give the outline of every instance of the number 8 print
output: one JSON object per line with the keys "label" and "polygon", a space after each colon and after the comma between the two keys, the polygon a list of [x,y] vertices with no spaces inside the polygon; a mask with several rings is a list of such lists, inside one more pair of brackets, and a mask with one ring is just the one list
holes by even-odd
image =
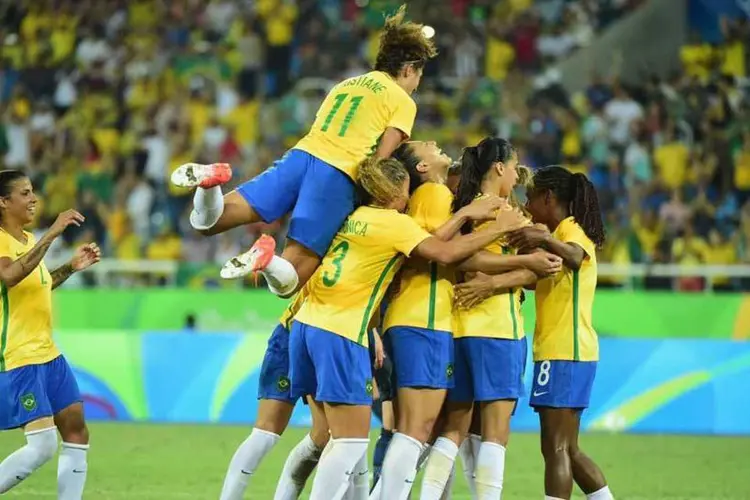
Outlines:
{"label": "number 8 print", "polygon": [[550,374],[551,363],[548,359],[540,363],[539,367],[539,371],[537,379],[537,385],[542,387],[546,386],[549,382]]}

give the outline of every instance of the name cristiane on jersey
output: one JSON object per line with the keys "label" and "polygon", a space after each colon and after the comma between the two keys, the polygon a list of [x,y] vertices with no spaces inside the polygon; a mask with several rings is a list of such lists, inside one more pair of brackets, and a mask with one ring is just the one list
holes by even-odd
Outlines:
{"label": "name cristiane on jersey", "polygon": [[351,219],[347,219],[341,229],[341,234],[352,234],[362,236],[366,236],[367,231],[368,227],[368,223],[362,221]]}
{"label": "name cristiane on jersey", "polygon": [[374,79],[369,77],[363,76],[358,77],[354,78],[348,80],[343,83],[342,87],[354,86],[363,87],[368,89],[372,91],[373,93],[378,94],[386,88],[386,86],[378,82]]}

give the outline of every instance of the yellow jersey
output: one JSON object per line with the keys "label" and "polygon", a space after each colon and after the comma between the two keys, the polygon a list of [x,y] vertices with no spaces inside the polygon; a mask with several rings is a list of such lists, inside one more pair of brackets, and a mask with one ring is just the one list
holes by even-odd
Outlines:
{"label": "yellow jersey", "polygon": [[[401,273],[401,283],[399,291],[391,300],[387,308],[383,325],[383,330],[396,326],[407,326],[449,332],[453,332],[452,319],[452,312],[454,273],[452,269],[423,259],[415,258],[408,261]],[[415,190],[410,199],[408,214],[426,231],[433,233],[451,218],[453,196],[448,187],[442,184],[432,183],[425,183]]]}
{"label": "yellow jersey", "polygon": [[[483,337],[518,340],[525,337],[523,318],[521,314],[522,289],[518,287],[501,294],[494,295],[475,306],[469,309],[456,309],[454,314],[455,326],[454,336],[458,338],[467,337]],[[498,255],[515,253],[514,249],[504,245],[502,238],[486,246],[484,250]],[[479,231],[492,222],[485,222],[475,227],[473,231]],[[477,198],[483,198],[487,195],[481,195]]]}
{"label": "yellow jersey", "polygon": [[290,330],[292,321],[295,317],[304,302],[307,295],[307,286],[305,286],[291,299],[287,307],[283,313],[279,321],[281,325],[288,330]]}
{"label": "yellow jersey", "polygon": [[309,294],[294,320],[308,325],[329,331],[363,345],[368,346],[367,328],[396,272],[415,247],[431,236],[422,228],[410,216],[391,210],[365,206],[357,209],[347,219],[333,241],[319,268],[307,283]]}
{"label": "yellow jersey", "polygon": [[363,75],[347,79],[335,86],[323,101],[309,133],[296,144],[295,148],[304,151],[337,168],[356,181],[358,165],[375,151],[380,137],[388,127],[395,128],[410,137],[416,114],[416,105],[412,98],[386,73],[375,71]]}
{"label": "yellow jersey", "polygon": [[[50,361],[61,355],[52,338],[52,278],[43,261],[21,282],[9,289],[4,284],[0,284],[2,331],[0,335],[0,372],[28,365],[42,364]],[[24,232],[28,241],[24,244],[0,228],[0,257],[6,257],[15,261],[34,247],[36,241],[32,233]]]}
{"label": "yellow jersey", "polygon": [[536,324],[533,351],[534,361],[551,360],[596,361],[599,356],[598,339],[592,324],[592,309],[597,280],[596,247],[572,216],[561,221],[552,236],[564,243],[575,243],[583,249],[586,255],[579,270],[575,271],[566,267],[554,276],[538,281],[536,287]]}

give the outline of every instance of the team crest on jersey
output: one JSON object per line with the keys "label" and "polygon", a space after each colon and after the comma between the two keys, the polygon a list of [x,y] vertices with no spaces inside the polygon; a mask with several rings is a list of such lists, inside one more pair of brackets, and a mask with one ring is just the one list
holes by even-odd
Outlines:
{"label": "team crest on jersey", "polygon": [[290,385],[290,381],[288,377],[284,376],[280,376],[277,382],[277,387],[279,391],[286,391],[289,389]]}
{"label": "team crest on jersey", "polygon": [[449,362],[446,368],[446,376],[449,378],[453,377],[454,373],[454,364]]}
{"label": "team crest on jersey", "polygon": [[34,394],[31,393],[21,396],[20,400],[23,407],[26,411],[33,411],[37,407],[37,403]]}
{"label": "team crest on jersey", "polygon": [[373,393],[373,383],[372,379],[368,379],[366,382],[365,387],[367,394],[372,395]]}

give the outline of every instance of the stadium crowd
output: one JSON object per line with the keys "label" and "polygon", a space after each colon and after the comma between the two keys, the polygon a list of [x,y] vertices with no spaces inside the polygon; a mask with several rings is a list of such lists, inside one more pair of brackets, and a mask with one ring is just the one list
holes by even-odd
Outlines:
{"label": "stadium crowd", "polygon": [[[232,163],[236,182],[258,174],[306,131],[325,92],[336,80],[365,71],[375,51],[384,13],[397,7],[400,2],[387,0],[34,0],[0,1],[3,23],[0,27],[0,160],[5,168],[28,169],[43,203],[37,226],[45,229],[57,213],[76,204],[88,219],[84,229],[66,234],[66,242],[51,253],[51,258],[65,258],[74,242],[100,241],[106,255],[120,259],[180,260],[187,266],[223,262],[248,246],[260,232],[283,232],[283,227],[246,227],[208,240],[190,231],[186,218],[191,195],[168,184],[170,172],[186,161]],[[586,91],[570,96],[559,84],[549,64],[588,44],[598,32],[639,5],[633,0],[455,0],[442,2],[410,1],[410,16],[434,28],[440,55],[427,69],[417,96],[419,111],[414,138],[435,140],[454,156],[489,133],[511,138],[528,166],[559,164],[588,174],[598,188],[610,238],[602,253],[603,262],[750,264],[750,117],[746,81],[749,32],[747,23],[724,23],[725,43],[713,46],[693,38],[681,49],[682,70],[666,80],[644,74],[639,86],[620,84],[616,57],[609,75],[593,75]],[[728,279],[716,284],[733,287]]]}

